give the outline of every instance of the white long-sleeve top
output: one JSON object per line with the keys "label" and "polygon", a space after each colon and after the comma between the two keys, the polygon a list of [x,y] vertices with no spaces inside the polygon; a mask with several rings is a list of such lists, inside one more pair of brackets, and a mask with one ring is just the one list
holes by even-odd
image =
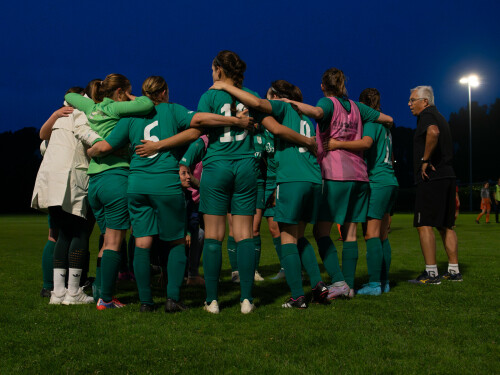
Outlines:
{"label": "white long-sleeve top", "polygon": [[90,147],[100,136],[88,126],[86,114],[75,109],[73,113],[67,117],[61,117],[55,122],[50,139],[37,175],[30,207],[46,212],[49,206],[61,206],[64,211],[82,217],[86,218],[88,210],[87,193],[89,179],[86,172],[89,164],[89,159],[87,155],[85,146]]}

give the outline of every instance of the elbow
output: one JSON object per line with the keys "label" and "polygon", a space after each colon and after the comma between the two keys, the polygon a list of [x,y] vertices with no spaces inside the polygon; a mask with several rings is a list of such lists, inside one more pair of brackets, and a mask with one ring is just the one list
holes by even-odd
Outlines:
{"label": "elbow", "polygon": [[202,126],[203,115],[200,113],[196,113],[192,118],[190,123],[190,127],[193,128],[197,128]]}
{"label": "elbow", "polygon": [[316,106],[313,112],[311,117],[313,117],[315,119],[321,119],[323,116],[323,110],[321,108],[317,107]]}

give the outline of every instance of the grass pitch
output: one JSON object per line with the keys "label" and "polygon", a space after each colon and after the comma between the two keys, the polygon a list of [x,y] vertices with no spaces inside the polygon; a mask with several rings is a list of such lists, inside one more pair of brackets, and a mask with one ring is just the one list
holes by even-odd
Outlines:
{"label": "grass pitch", "polygon": [[[184,286],[181,293],[190,311],[168,315],[161,309],[151,314],[140,314],[135,284],[130,282],[118,284],[117,296],[129,306],[117,310],[97,311],[95,305],[77,306],[52,306],[38,295],[42,285],[41,255],[47,236],[47,222],[44,216],[0,216],[0,296],[0,374],[113,374],[202,373],[213,374],[336,373],[427,374],[458,373],[499,374],[499,278],[500,224],[475,224],[473,215],[461,214],[457,223],[460,265],[464,280],[461,284],[445,281],[440,285],[410,285],[406,280],[416,277],[424,268],[416,231],[412,226],[412,215],[395,214],[390,239],[392,247],[391,292],[378,297],[357,296],[352,300],[337,300],[326,306],[312,305],[305,311],[285,310],[279,306],[290,295],[285,281],[268,280],[280,269],[266,224],[262,224],[262,254],[260,270],[266,281],[256,284],[254,291],[257,312],[244,316],[239,311],[239,286],[230,282],[230,270],[225,247],[220,297],[221,315],[215,316],[202,311],[204,288]],[[365,245],[361,240],[356,283],[358,287],[367,280]],[[94,234],[91,240],[91,276],[95,268],[98,237]],[[446,271],[447,259],[440,242],[438,248],[438,264],[440,272]],[[155,302],[164,302],[163,290],[155,287]],[[335,241],[340,254],[343,243]],[[306,293],[311,291],[305,279]],[[328,275],[322,270],[325,281]]]}

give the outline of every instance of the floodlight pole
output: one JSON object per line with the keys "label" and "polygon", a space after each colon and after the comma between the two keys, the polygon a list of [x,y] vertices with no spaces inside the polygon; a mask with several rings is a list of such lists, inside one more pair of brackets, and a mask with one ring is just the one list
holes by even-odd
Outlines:
{"label": "floodlight pole", "polygon": [[470,166],[469,170],[470,192],[470,199],[469,204],[470,210],[472,213],[473,209],[473,202],[472,195],[473,191],[472,170],[472,127],[471,110],[472,112],[471,103],[471,88],[470,79],[468,82],[468,96],[469,118],[469,166]]}

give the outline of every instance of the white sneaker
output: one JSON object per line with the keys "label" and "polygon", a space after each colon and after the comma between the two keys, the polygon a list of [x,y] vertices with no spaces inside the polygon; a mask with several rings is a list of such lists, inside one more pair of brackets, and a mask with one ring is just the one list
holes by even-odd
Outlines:
{"label": "white sneaker", "polygon": [[64,300],[62,302],[63,305],[87,304],[95,303],[93,297],[89,296],[84,292],[82,287],[81,286],[78,290],[77,294],[73,295],[69,293],[69,291],[66,292]]}
{"label": "white sneaker", "polygon": [[65,293],[60,296],[56,295],[57,294],[53,291],[51,291],[51,295],[49,303],[50,304],[58,305],[62,303],[67,293],[67,289],[65,289]]}
{"label": "white sneaker", "polygon": [[219,308],[217,300],[213,300],[210,304],[207,304],[206,300],[204,303],[204,307],[203,308],[204,310],[213,314],[219,314]]}
{"label": "white sneaker", "polygon": [[273,280],[284,279],[286,278],[285,273],[285,272],[284,268],[281,268],[279,272],[273,277],[271,279]]}
{"label": "white sneaker", "polygon": [[264,281],[264,279],[256,269],[254,276],[254,281],[259,281],[257,282]]}
{"label": "white sneaker", "polygon": [[239,271],[233,271],[231,277],[231,281],[235,283],[240,283]]}
{"label": "white sneaker", "polygon": [[255,305],[248,300],[249,299],[244,299],[243,302],[240,303],[241,307],[241,313],[244,314],[248,314],[252,312],[256,309]]}

